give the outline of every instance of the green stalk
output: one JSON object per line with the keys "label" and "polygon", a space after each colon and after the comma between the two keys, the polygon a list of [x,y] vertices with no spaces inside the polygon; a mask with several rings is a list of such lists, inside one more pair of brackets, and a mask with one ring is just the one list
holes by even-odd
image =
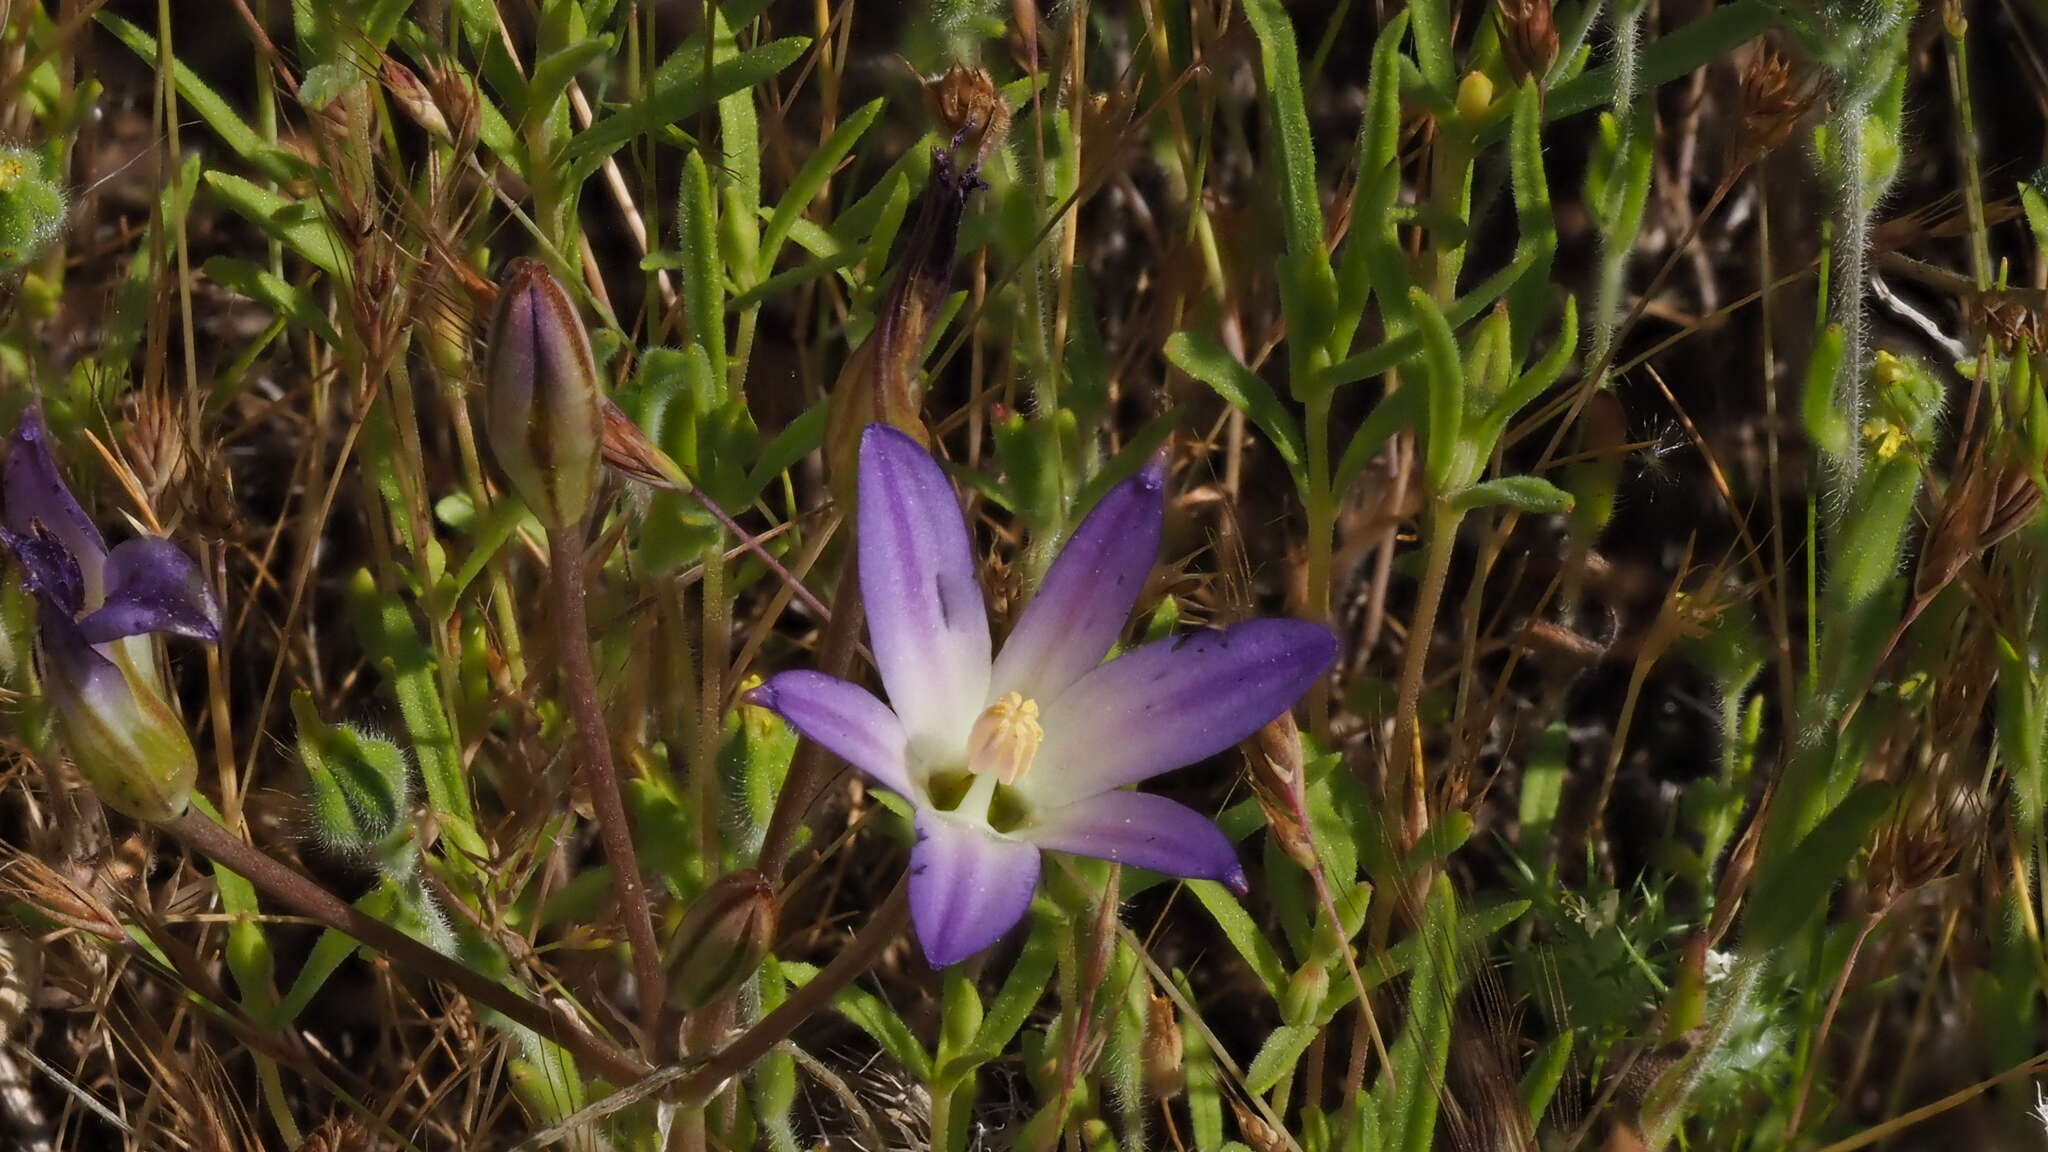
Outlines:
{"label": "green stalk", "polygon": [[1425,677],[1429,649],[1463,513],[1452,508],[1448,501],[1438,496],[1428,510],[1430,525],[1425,555],[1425,572],[1404,647],[1402,671],[1398,687],[1393,762],[1407,769],[1390,783],[1395,812],[1403,815],[1406,840],[1411,845],[1428,827],[1426,784],[1420,748],[1419,721],[1419,699]]}

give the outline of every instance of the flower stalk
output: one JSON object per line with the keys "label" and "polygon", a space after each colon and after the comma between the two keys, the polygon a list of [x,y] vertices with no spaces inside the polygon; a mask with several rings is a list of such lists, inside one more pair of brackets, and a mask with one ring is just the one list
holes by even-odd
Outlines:
{"label": "flower stalk", "polygon": [[563,528],[551,528],[548,534],[563,683],[573,719],[580,769],[594,810],[631,951],[646,1043],[656,1044],[664,997],[660,952],[617,775],[589,648],[583,556],[584,525],[581,521]]}

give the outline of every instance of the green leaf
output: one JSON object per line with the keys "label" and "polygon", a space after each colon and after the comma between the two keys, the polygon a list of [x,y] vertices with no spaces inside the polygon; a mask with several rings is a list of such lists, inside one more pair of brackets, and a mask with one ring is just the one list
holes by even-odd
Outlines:
{"label": "green leaf", "polygon": [[405,604],[395,596],[380,596],[368,571],[359,569],[350,587],[362,643],[389,680],[391,690],[398,703],[436,819],[449,838],[464,853],[482,859],[490,854],[476,829],[467,773],[439,691],[434,650],[421,637]]}
{"label": "green leaf", "polygon": [[1507,292],[1514,333],[1514,351],[1518,362],[1527,357],[1537,331],[1545,325],[1556,291],[1549,276],[1558,239],[1542,154],[1541,129],[1543,106],[1536,84],[1526,82],[1515,96],[1511,120],[1510,167],[1519,233],[1517,257],[1527,253],[1530,262]]}
{"label": "green leaf", "polygon": [[[262,135],[238,116],[231,106],[182,61],[172,60],[173,82],[179,96],[235,154],[271,179],[281,182],[296,179],[304,173],[300,163],[286,152],[269,144]],[[146,66],[154,67],[159,63],[160,51],[156,39],[138,26],[102,8],[93,12],[94,19],[137,55]]]}
{"label": "green leaf", "polygon": [[1187,890],[1196,897],[1277,1003],[1288,981],[1288,973],[1276,950],[1265,938],[1250,915],[1220,883],[1204,880],[1191,880],[1186,883]]}
{"label": "green leaf", "polygon": [[1134,475],[1168,442],[1179,423],[1179,412],[1170,407],[1128,436],[1122,449],[1082,486],[1075,496],[1070,507],[1068,519],[1074,523],[1087,514],[1110,488]]}
{"label": "green leaf", "polygon": [[1301,1056],[1321,1030],[1313,1025],[1282,1025],[1269,1033],[1246,1072],[1245,1087],[1251,1093],[1264,1094],[1292,1074]]}
{"label": "green leaf", "polygon": [[1458,347],[1445,318],[1429,295],[1418,288],[1409,289],[1409,304],[1422,337],[1425,398],[1425,468],[1433,488],[1441,493],[1450,482],[1459,454],[1464,398],[1464,383]]}
{"label": "green leaf", "polygon": [[[1181,1017],[1184,1049],[1185,1091],[1196,1152],[1219,1152],[1224,1147],[1221,1079],[1213,1051],[1199,1020],[1184,1012]],[[1183,973],[1176,970],[1173,981],[1187,1003],[1194,1003],[1194,994]]]}
{"label": "green leaf", "polygon": [[1391,1065],[1374,1088],[1380,1100],[1381,1125],[1396,1152],[1430,1152],[1439,1111],[1438,1085],[1442,1084],[1449,1051],[1453,1005],[1462,981],[1454,944],[1457,915],[1448,877],[1439,874],[1431,893],[1426,916],[1416,941],[1422,946],[1406,996],[1409,1012],[1402,1033],[1389,1052]]}
{"label": "green leaf", "polygon": [[[930,1082],[933,1073],[932,1060],[908,1025],[888,1005],[872,994],[856,987],[848,987],[835,994],[833,1002],[835,1010],[870,1036],[917,1081]],[[784,960],[779,965],[793,986],[802,986],[815,978],[819,970],[813,965]]]}
{"label": "green leaf", "polygon": [[[1776,18],[1776,6],[1766,0],[1737,0],[1713,7],[1704,16],[1645,45],[1638,53],[1636,86],[1641,94],[1691,73],[1768,31]],[[1553,121],[1612,104],[1615,82],[1612,65],[1589,70],[1573,80],[1551,89],[1545,102],[1545,117]]]}
{"label": "green leaf", "polygon": [[344,248],[331,229],[308,205],[290,200],[241,177],[218,171],[207,171],[203,177],[205,184],[224,204],[330,276],[341,278],[348,261]]}
{"label": "green leaf", "polygon": [[1448,9],[1443,0],[1412,0],[1408,8],[1412,14],[1416,61],[1424,79],[1439,99],[1449,98],[1455,90],[1453,51],[1451,45],[1451,21]]}
{"label": "green leaf", "polygon": [[703,350],[709,361],[711,378],[722,387],[727,375],[723,269],[717,242],[717,211],[709,169],[701,151],[692,151],[684,160],[677,214],[682,258],[680,268],[687,340]]}
{"label": "green leaf", "polygon": [[342,340],[329,319],[304,289],[252,263],[224,256],[212,256],[204,262],[202,269],[206,276],[239,295],[270,308],[273,312],[326,343],[329,348],[338,348]]}
{"label": "green leaf", "polygon": [[1571,1061],[1575,1037],[1574,1031],[1566,1030],[1550,1040],[1531,1063],[1521,1082],[1520,1095],[1530,1127],[1534,1129],[1539,1126]]}
{"label": "green leaf", "polygon": [[821,400],[783,428],[767,445],[748,474],[747,483],[751,491],[759,493],[778,476],[794,466],[821,445],[829,414],[829,401]]}
{"label": "green leaf", "polygon": [[1842,879],[1855,855],[1866,845],[1873,830],[1891,809],[1895,798],[1891,789],[1883,784],[1869,783],[1856,787],[1789,852],[1774,860],[1767,860],[1746,905],[1743,927],[1745,952],[1763,957],[1790,942],[1800,931],[1816,923],[1830,890]]}
{"label": "green leaf", "polygon": [[1313,145],[1306,110],[1294,29],[1281,0],[1246,0],[1244,11],[1259,39],[1269,113],[1276,143],[1287,248],[1283,276],[1283,304],[1291,331],[1303,335],[1323,332],[1332,320],[1336,302],[1336,284],[1326,247]]}
{"label": "green leaf", "polygon": [[1033,930],[1027,938],[1024,946],[983,1019],[968,1052],[976,1064],[987,1063],[1000,1057],[1029,1018],[1049,983],[1058,959],[1054,933]]}
{"label": "green leaf", "polygon": [[1375,43],[1365,97],[1365,111],[1356,148],[1358,179],[1354,189],[1350,232],[1339,271],[1341,345],[1332,348],[1333,356],[1346,352],[1372,292],[1378,291],[1385,302],[1390,292],[1398,302],[1401,290],[1394,283],[1402,266],[1392,213],[1399,195],[1400,89],[1400,43],[1405,34],[1410,13],[1403,9],[1387,21]]}
{"label": "green leaf", "polygon": [[878,117],[886,101],[877,97],[843,119],[824,143],[814,150],[793,178],[774,209],[761,236],[757,264],[752,276],[757,283],[766,279],[772,272],[782,246],[796,220],[820,193],[845,157]]}
{"label": "green leaf", "polygon": [[1807,435],[1822,452],[1838,460],[1850,452],[1852,433],[1847,421],[1836,405],[1834,394],[1835,380],[1844,354],[1845,336],[1840,324],[1830,324],[1823,331],[1811,351],[1802,391],[1802,418]]}
{"label": "green leaf", "polygon": [[[1346,492],[1366,466],[1398,432],[1416,425],[1423,414],[1424,389],[1412,386],[1400,388],[1381,399],[1361,425],[1345,448],[1333,477],[1333,490],[1338,493]],[[1419,346],[1419,336],[1414,342]]]}
{"label": "green leaf", "polygon": [[1247,415],[1267,436],[1300,485],[1306,486],[1305,455],[1300,434],[1294,421],[1270,386],[1231,356],[1214,338],[1203,332],[1185,331],[1173,335],[1166,343],[1165,354],[1174,365],[1211,388],[1227,402]]}
{"label": "green leaf", "polygon": [[[334,928],[323,931],[315,941],[291,986],[279,1003],[269,1022],[278,1029],[288,1028],[313,1000],[330,977],[362,944]],[[379,920],[389,920],[397,905],[397,893],[391,879],[382,877],[373,889],[354,904],[357,910]]]}
{"label": "green leaf", "polygon": [[550,115],[568,86],[585,67],[610,54],[615,39],[609,34],[603,34],[570,44],[550,54],[535,65],[526,88],[525,101],[525,118],[531,123]]}
{"label": "green leaf", "polygon": [[1559,515],[1569,512],[1573,506],[1573,496],[1548,481],[1532,475],[1520,475],[1499,478],[1466,487],[1451,496],[1452,507],[1461,512],[1489,506],[1505,506],[1536,515]]}
{"label": "green leaf", "polygon": [[760,84],[794,62],[810,44],[806,37],[788,37],[739,53],[712,66],[707,86],[701,47],[683,46],[659,67],[651,90],[642,99],[600,120],[572,139],[561,155],[565,185],[575,186],[595,171],[605,158],[638,136],[656,133],[664,126],[688,119],[708,104]]}

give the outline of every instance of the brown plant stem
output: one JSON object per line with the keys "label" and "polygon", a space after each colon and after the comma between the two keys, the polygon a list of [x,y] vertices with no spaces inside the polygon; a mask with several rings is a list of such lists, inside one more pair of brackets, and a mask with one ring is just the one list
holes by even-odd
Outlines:
{"label": "brown plant stem", "polygon": [[606,1043],[569,1016],[545,1006],[435,950],[337,898],[315,882],[238,837],[196,808],[157,826],[191,849],[249,880],[256,888],[296,910],[381,952],[407,968],[448,984],[465,996],[552,1041],[576,1056],[594,1074],[615,1083],[632,1083],[651,1071],[637,1060]]}
{"label": "brown plant stem", "polygon": [[590,651],[583,563],[585,522],[580,519],[570,525],[548,529],[562,677],[575,727],[579,766],[597,818],[601,838],[631,949],[645,1043],[655,1043],[664,1000],[661,956],[613,761],[608,729],[598,695]]}

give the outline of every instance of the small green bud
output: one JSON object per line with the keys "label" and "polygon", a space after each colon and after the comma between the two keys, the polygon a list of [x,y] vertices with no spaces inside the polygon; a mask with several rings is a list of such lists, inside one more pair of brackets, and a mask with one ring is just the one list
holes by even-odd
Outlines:
{"label": "small green bud", "polygon": [[307,776],[309,809],[322,836],[331,845],[349,852],[377,853],[407,828],[406,818],[410,805],[409,777],[404,753],[394,742],[342,725],[328,725],[321,720],[308,692],[296,691],[290,703],[297,722],[297,748]]}
{"label": "small green bud", "polygon": [[1283,992],[1281,1007],[1283,1021],[1289,1025],[1298,1027],[1312,1025],[1328,994],[1330,980],[1327,968],[1323,963],[1312,960],[1294,973]]}
{"label": "small green bud", "polygon": [[61,234],[66,214],[66,202],[61,188],[48,178],[43,160],[33,149],[17,146],[0,147],[0,271],[15,271],[34,261]]}
{"label": "small green bud", "polygon": [[670,1000],[686,1011],[695,1011],[738,988],[751,977],[769,951],[776,933],[778,910],[773,886],[761,872],[749,869],[722,876],[692,903],[677,929],[669,973]]}
{"label": "small green bud", "polygon": [[486,432],[499,466],[519,496],[546,525],[562,528],[583,518],[591,504],[599,478],[604,424],[601,389],[586,330],[565,287],[538,261],[515,260],[502,286],[489,334],[485,372]]}
{"label": "small green bud", "polygon": [[1494,84],[1483,72],[1475,70],[1467,74],[1459,84],[1456,95],[1456,107],[1459,117],[1468,125],[1476,124],[1485,116],[1492,106],[1494,94]]}

